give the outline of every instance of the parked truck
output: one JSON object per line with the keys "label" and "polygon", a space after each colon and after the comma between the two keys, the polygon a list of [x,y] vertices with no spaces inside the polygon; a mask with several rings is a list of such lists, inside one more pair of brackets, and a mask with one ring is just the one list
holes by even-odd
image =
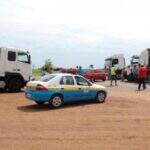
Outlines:
{"label": "parked truck", "polygon": [[0,50],[0,89],[7,90],[8,90],[11,92],[16,92],[21,90],[21,88],[23,88],[30,79],[31,77],[31,57],[28,51],[25,51],[17,49],[1,47]]}
{"label": "parked truck", "polygon": [[117,74],[119,79],[121,76],[122,69],[126,68],[125,67],[125,58],[123,54],[117,54],[115,55],[114,55],[110,57],[105,59],[105,67],[106,71],[108,71],[109,73],[109,71],[112,66],[113,64],[117,70]]}
{"label": "parked truck", "polygon": [[139,60],[140,64],[145,65],[148,69],[148,81],[150,81],[150,48],[146,48],[148,49],[142,51],[139,57]]}
{"label": "parked truck", "polygon": [[132,68],[133,68],[139,65],[139,60],[140,62],[139,58],[140,59],[138,55],[133,55],[131,58],[131,62],[130,63],[132,64],[130,64]]}
{"label": "parked truck", "polygon": [[138,78],[138,71],[139,65],[140,61],[139,63],[140,60],[138,59],[140,59],[138,55],[134,55],[131,57],[130,64],[127,68],[126,66],[126,71],[127,73],[128,68],[130,71],[129,70],[130,74],[126,73],[126,76],[126,78],[124,78],[128,80],[126,81],[133,82],[137,82]]}

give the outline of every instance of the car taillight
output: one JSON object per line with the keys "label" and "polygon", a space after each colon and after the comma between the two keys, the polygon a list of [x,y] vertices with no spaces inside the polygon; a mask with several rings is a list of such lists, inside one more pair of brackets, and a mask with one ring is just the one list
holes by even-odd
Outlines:
{"label": "car taillight", "polygon": [[36,90],[41,90],[39,91],[44,90],[49,90],[44,86],[39,84],[36,86]]}

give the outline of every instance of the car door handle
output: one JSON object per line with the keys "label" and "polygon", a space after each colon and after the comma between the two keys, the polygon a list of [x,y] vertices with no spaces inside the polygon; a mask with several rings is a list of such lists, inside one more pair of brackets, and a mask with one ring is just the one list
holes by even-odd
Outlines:
{"label": "car door handle", "polygon": [[20,71],[20,69],[17,69],[17,71]]}
{"label": "car door handle", "polygon": [[82,88],[77,88],[80,90],[82,90]]}

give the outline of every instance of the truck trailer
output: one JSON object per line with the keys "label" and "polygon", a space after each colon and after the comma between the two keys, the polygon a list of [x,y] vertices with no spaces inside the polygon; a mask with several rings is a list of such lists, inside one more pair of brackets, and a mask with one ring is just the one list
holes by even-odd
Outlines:
{"label": "truck trailer", "polygon": [[148,69],[148,79],[146,80],[150,81],[150,48],[146,48],[148,49],[143,50],[140,55],[139,58],[139,63],[142,65],[146,66]]}
{"label": "truck trailer", "polygon": [[0,47],[0,89],[3,90],[7,90],[11,92],[16,92],[21,90],[21,88],[23,88],[30,79],[31,77],[32,72],[31,69],[31,57],[28,51],[18,49],[10,48]]}

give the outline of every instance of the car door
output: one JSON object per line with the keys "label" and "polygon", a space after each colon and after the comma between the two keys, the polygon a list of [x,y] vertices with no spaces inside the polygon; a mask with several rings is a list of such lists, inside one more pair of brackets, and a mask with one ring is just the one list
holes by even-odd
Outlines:
{"label": "car door", "polygon": [[80,98],[80,100],[86,100],[93,99],[94,95],[94,93],[92,92],[94,92],[91,87],[92,84],[87,80],[84,78],[80,76],[75,76],[75,81],[76,79],[77,86],[79,90]]}
{"label": "car door", "polygon": [[61,94],[63,95],[64,99],[64,101],[68,101],[67,102],[71,101],[75,101],[79,100],[80,96],[79,92],[80,92],[78,87],[76,86],[73,76],[69,76],[70,75],[66,76],[62,76],[60,80],[61,90]]}

